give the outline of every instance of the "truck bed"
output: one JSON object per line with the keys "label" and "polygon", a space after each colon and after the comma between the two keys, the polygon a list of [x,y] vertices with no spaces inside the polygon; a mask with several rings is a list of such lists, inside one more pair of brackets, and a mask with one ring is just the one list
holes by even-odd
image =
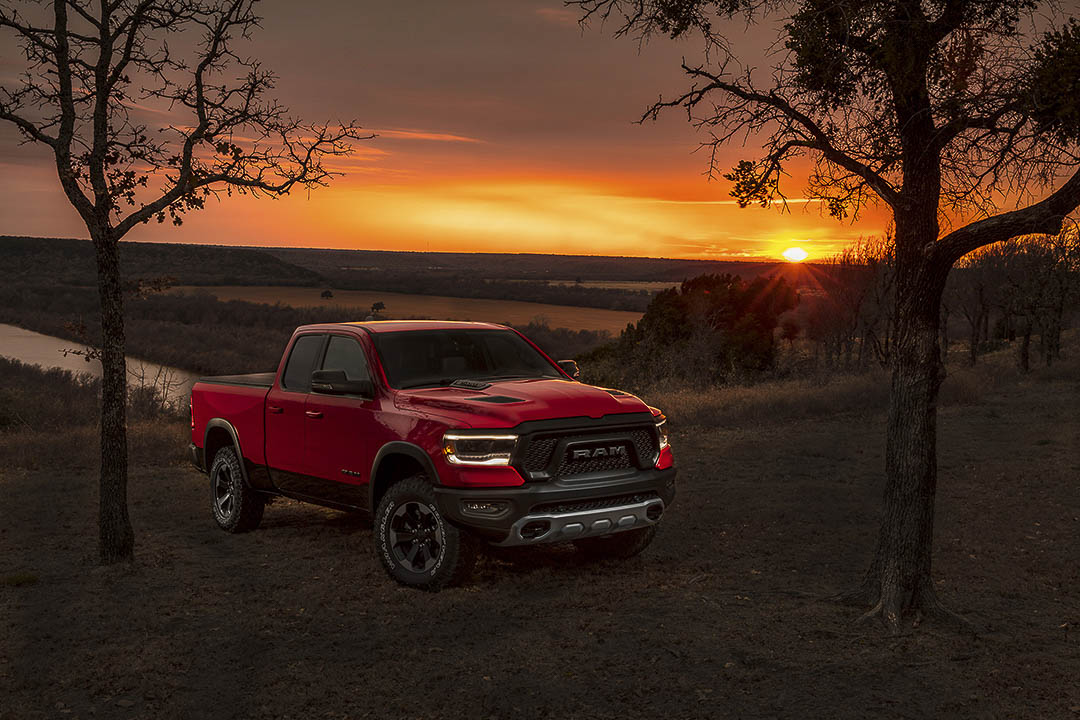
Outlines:
{"label": "truck bed", "polygon": [[202,377],[198,382],[225,385],[237,385],[255,387],[263,387],[268,388],[272,386],[275,376],[275,372],[259,373]]}

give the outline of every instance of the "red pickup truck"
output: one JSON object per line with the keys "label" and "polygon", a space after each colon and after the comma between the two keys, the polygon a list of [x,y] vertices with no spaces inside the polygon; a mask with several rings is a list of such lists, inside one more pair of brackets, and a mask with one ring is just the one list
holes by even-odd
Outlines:
{"label": "red pickup truck", "polygon": [[275,373],[201,378],[191,391],[191,462],[209,475],[213,515],[221,529],[237,533],[257,528],[267,502],[278,495],[344,510],[362,509],[372,513],[377,554],[392,578],[405,585],[434,590],[467,578],[480,542],[506,546],[572,541],[584,552],[601,557],[627,557],[642,551],[652,540],[658,522],[675,495],[675,470],[662,413],[629,393],[578,383],[574,361],[555,362],[514,329],[481,322],[378,321],[304,326],[295,330]]}

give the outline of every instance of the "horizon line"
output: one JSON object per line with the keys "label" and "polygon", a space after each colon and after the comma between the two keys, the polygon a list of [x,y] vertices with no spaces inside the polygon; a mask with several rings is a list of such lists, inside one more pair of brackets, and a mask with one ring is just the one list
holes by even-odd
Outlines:
{"label": "horizon line", "polygon": [[[505,252],[458,250],[391,249],[344,247],[327,247],[296,245],[261,245],[174,241],[145,239],[141,240],[125,240],[120,243],[133,243],[269,250],[293,250],[414,254],[526,256],[549,257],[567,257],[594,258],[620,260],[649,260],[669,262],[732,263],[756,264],[767,263],[790,265],[815,264],[816,260],[809,259],[797,263],[793,263],[781,257],[757,256],[710,258],[706,257],[677,257],[638,255],[615,255],[580,253],[544,252]],[[13,238],[35,240],[70,240],[91,242],[90,238],[0,234],[0,239]]]}

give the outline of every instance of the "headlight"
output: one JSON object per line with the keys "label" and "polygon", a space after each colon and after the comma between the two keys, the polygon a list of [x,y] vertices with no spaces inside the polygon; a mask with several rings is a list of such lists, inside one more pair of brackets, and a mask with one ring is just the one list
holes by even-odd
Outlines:
{"label": "headlight", "polygon": [[446,433],[443,437],[444,453],[448,462],[453,464],[495,466],[507,466],[519,436],[510,434],[470,434]]}
{"label": "headlight", "polygon": [[656,426],[659,437],[660,445],[661,450],[669,446],[669,439],[666,424],[666,416],[660,415],[657,419]]}

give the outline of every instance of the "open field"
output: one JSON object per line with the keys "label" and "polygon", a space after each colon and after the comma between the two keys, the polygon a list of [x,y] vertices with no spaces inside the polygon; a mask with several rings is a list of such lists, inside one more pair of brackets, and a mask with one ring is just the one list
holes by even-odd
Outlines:
{"label": "open field", "polygon": [[424,318],[502,322],[524,325],[537,318],[544,318],[550,327],[562,327],[578,330],[604,330],[617,334],[629,323],[638,321],[642,314],[632,312],[502,300],[415,295],[379,291],[333,290],[333,299],[320,298],[323,288],[264,286],[179,286],[169,291],[186,293],[207,292],[222,301],[235,300],[271,304],[277,303],[299,307],[355,308],[355,320],[363,320],[374,302],[385,302],[386,310],[381,314],[387,318]]}
{"label": "open field", "polygon": [[549,280],[548,284],[559,286],[594,288],[599,289],[622,290],[655,292],[678,286],[680,282],[668,281],[596,281],[584,280],[580,283],[576,280]]}
{"label": "open field", "polygon": [[851,718],[992,717],[1075,718],[1080,702],[1080,567],[1076,561],[1080,539],[1080,364],[1074,356],[1058,366],[1018,377],[1000,356],[957,378],[941,417],[935,573],[943,599],[979,631],[975,639],[927,624],[894,638],[853,622],[860,611],[821,599],[854,585],[871,553],[880,502],[885,420],[878,401],[858,403],[867,379],[835,380],[836,405],[810,387],[773,384],[727,398],[721,389],[705,398],[646,397],[671,411],[681,488],[652,549],[631,562],[590,564],[565,546],[486,555],[472,584],[433,595],[402,589],[387,581],[373,554],[369,519],[284,501],[270,507],[259,531],[233,537],[217,530],[210,516],[207,480],[177,462],[184,442],[184,421],[164,425],[154,443],[136,442],[130,493],[138,547],[134,566],[95,568],[96,458],[92,431],[49,434],[31,469],[0,447],[0,698],[0,718],[465,718],[492,717]]}

